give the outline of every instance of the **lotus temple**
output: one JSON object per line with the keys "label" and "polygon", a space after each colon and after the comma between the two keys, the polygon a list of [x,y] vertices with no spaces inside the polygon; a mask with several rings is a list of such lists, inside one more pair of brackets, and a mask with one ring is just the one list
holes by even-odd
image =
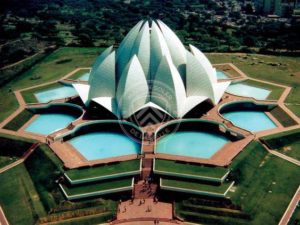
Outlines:
{"label": "lotus temple", "polygon": [[[173,195],[193,195],[209,197],[216,199],[228,199],[228,193],[234,191],[236,181],[232,179],[230,166],[250,142],[266,135],[280,132],[285,129],[285,124],[275,116],[280,112],[292,121],[290,127],[299,124],[299,119],[282,104],[291,88],[250,78],[232,63],[211,64],[207,57],[194,45],[184,46],[179,38],[166,24],[159,20],[144,20],[137,23],[118,46],[107,47],[97,58],[91,68],[78,68],[57,81],[16,91],[20,107],[11,119],[23,112],[30,113],[31,117],[17,132],[19,136],[34,139],[41,143],[47,144],[64,165],[64,172],[57,184],[66,201],[76,201],[110,195],[122,196],[123,201],[119,207],[131,207],[129,199],[141,199],[147,202]],[[281,88],[283,93],[278,100],[271,99],[272,89],[263,88],[259,85],[251,85],[255,82]],[[32,102],[28,102],[24,97],[28,91],[33,92]],[[125,215],[119,212],[116,219],[120,221],[128,219]],[[158,202],[159,210],[171,207],[165,203]],[[150,191],[145,191],[145,183],[150,186]],[[149,215],[156,210],[151,208]]]}

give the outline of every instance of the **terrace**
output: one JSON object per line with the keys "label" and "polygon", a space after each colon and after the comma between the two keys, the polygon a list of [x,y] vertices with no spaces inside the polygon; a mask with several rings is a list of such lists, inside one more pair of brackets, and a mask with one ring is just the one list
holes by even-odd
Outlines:
{"label": "terrace", "polygon": [[[223,122],[235,132],[240,132],[245,134],[246,138],[226,146],[223,150],[218,152],[208,161],[195,160],[193,157],[189,158],[176,157],[172,158],[165,158],[181,161],[181,163],[174,162],[161,159],[156,159],[153,172],[157,175],[162,177],[162,186],[181,189],[187,193],[189,192],[188,183],[200,194],[211,191],[221,195],[227,193],[226,197],[235,195],[232,191],[226,192],[230,188],[228,183],[224,186],[202,184],[201,179],[208,177],[211,179],[222,179],[228,170],[221,167],[206,167],[202,164],[208,164],[213,165],[235,167],[235,160],[239,161],[239,156],[243,153],[243,149],[249,144],[254,137],[250,132],[236,126],[229,121],[224,119],[218,112],[219,106],[214,108],[200,119],[206,119]],[[134,176],[142,174],[134,168],[139,168],[139,160],[128,161],[128,165],[126,165],[128,159],[124,158],[124,162],[108,165],[103,165],[103,163],[120,161],[120,159],[113,159],[107,161],[89,162],[85,160],[86,164],[78,163],[82,158],[75,149],[65,152],[57,150],[62,147],[61,143],[56,141],[50,144],[54,151],[65,162],[65,160],[73,160],[77,167],[96,165],[100,165],[89,168],[81,168],[69,170],[65,172],[75,182],[82,179],[91,179],[95,178],[99,183],[93,183],[87,182],[87,188],[82,188],[82,186],[70,186],[66,183],[60,184],[67,195],[71,198],[75,196],[83,194],[85,197],[94,192],[96,195],[109,193],[109,188],[123,191],[122,187],[128,187],[130,178],[126,178],[127,175]],[[271,131],[264,131],[263,135],[270,133],[279,132],[299,126],[299,120],[284,107],[281,102],[276,101],[286,87],[280,87],[275,92],[275,101],[265,100],[259,100],[227,94],[226,93],[221,103],[224,104],[228,102],[239,100],[245,101],[250,99],[256,103],[277,104],[280,112],[271,111],[267,113],[274,114],[274,119],[269,114],[268,116],[279,126]],[[21,114],[14,114],[17,116],[9,123],[5,123],[4,132],[10,132],[21,136],[28,137],[28,133],[23,133],[23,127],[26,122],[32,118],[32,114],[24,110],[24,105],[21,105],[20,110]],[[119,183],[111,179],[106,179],[106,176],[121,174],[128,172],[124,179]],[[29,136],[45,142],[46,139],[34,134]],[[274,86],[269,86],[264,83],[260,83],[262,88],[268,88],[270,91]],[[72,126],[71,128],[59,130],[56,134],[75,129]],[[192,165],[182,164],[183,161],[196,163],[198,165]],[[144,151],[145,155],[141,154],[134,157],[148,157],[146,151]],[[81,120],[75,123],[75,126],[88,121]],[[185,177],[191,176],[192,180],[181,180]],[[259,87],[259,84],[253,83],[246,83],[253,86]],[[65,101],[65,99],[58,99],[53,101],[58,102]],[[238,183],[233,186],[232,190],[241,185]],[[290,116],[287,122],[281,119]],[[199,181],[195,181],[195,177],[200,177]],[[295,151],[287,151],[287,155]],[[155,154],[154,157],[159,158],[159,154]],[[97,192],[100,188],[104,192]],[[297,149],[295,144],[292,149]],[[284,209],[284,204],[279,208]],[[39,91],[43,91],[44,87],[42,87]],[[77,73],[78,77],[83,74]],[[55,139],[56,135],[51,135]],[[153,149],[148,153],[153,153]],[[231,153],[226,153],[230,149]],[[291,156],[295,157],[294,152]],[[132,190],[128,188],[129,193]],[[282,140],[287,137],[283,136]],[[293,192],[291,187],[290,192]],[[268,200],[271,197],[267,196]],[[33,92],[37,91],[33,89]]]}

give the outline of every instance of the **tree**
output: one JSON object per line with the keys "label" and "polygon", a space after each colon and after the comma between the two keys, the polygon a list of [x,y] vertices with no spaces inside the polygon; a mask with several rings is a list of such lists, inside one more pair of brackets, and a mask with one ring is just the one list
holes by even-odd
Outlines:
{"label": "tree", "polygon": [[80,45],[85,46],[94,46],[93,41],[90,35],[86,33],[82,33],[78,35],[78,40],[79,38]]}

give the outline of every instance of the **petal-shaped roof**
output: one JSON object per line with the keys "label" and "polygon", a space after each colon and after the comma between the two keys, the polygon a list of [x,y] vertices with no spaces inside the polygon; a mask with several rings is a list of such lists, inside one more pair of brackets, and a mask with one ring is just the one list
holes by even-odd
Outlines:
{"label": "petal-shaped roof", "polygon": [[97,57],[95,62],[92,67],[90,74],[90,76],[88,82],[90,85],[91,83],[92,81],[93,83],[94,76],[98,73],[96,72],[99,66],[108,55],[112,52],[113,48],[113,46],[110,46],[110,47],[106,49]]}
{"label": "petal-shaped roof", "polygon": [[151,64],[151,79],[153,79],[157,71],[157,69],[163,56],[170,56],[170,52],[165,39],[164,38],[159,27],[158,26],[155,22],[152,23],[151,32],[151,60],[150,58]]}
{"label": "petal-shaped roof", "polygon": [[206,96],[210,98],[214,99],[214,95],[213,86],[210,79],[208,74],[206,72],[205,68],[202,63],[199,63],[199,61],[194,55],[187,51],[186,53],[187,55],[187,74],[186,83],[187,95],[190,96]]}
{"label": "petal-shaped roof", "polygon": [[150,37],[149,26],[148,21],[146,21],[140,31],[136,39],[132,48],[131,55],[131,56],[135,55],[137,56],[142,67],[147,80],[151,79],[150,78],[149,72],[150,62]]}
{"label": "petal-shaped roof", "polygon": [[134,43],[139,33],[141,26],[143,23],[143,21],[141,21],[135,25],[126,36],[122,42],[121,43],[117,51],[117,62],[116,66],[117,74],[117,80],[119,79],[123,71],[127,65],[131,58],[131,54]]}
{"label": "petal-shaped roof", "polygon": [[175,66],[172,62],[170,57],[164,56],[161,61],[156,73],[153,84],[151,95],[151,101],[164,108],[174,117],[180,117],[181,111],[185,101],[186,95],[184,85],[180,75]]}
{"label": "petal-shaped roof", "polygon": [[113,97],[115,94],[115,82],[116,84],[115,77],[115,51],[113,51],[102,60],[98,66],[98,67],[93,70],[95,72],[92,74],[91,83],[92,83],[91,87],[89,91],[89,98],[91,99],[97,97]]}
{"label": "petal-shaped roof", "polygon": [[162,22],[163,21],[158,20],[158,23],[163,34],[171,54],[173,61],[174,64],[178,70],[182,78],[184,83],[185,83],[185,74],[186,56],[186,50],[184,46],[181,42],[180,40],[174,32],[166,25]]}
{"label": "petal-shaped roof", "polygon": [[144,74],[143,69],[136,55],[135,54],[123,72],[120,79],[118,87],[116,96],[121,114],[123,118],[127,118],[134,113],[137,109],[141,107],[147,103],[149,99],[149,93],[148,84]]}
{"label": "petal-shaped roof", "polygon": [[76,90],[79,95],[81,99],[84,104],[88,104],[90,99],[88,97],[89,92],[90,88],[90,85],[84,84],[75,84],[77,83],[73,84],[74,89]]}
{"label": "petal-shaped roof", "polygon": [[161,21],[140,21],[131,29],[115,52],[112,47],[107,48],[96,60],[92,68],[90,78],[87,84],[73,84],[75,88],[86,105],[93,101],[101,105],[116,115],[126,119],[139,110],[149,106],[158,108],[163,111],[174,117],[182,117],[200,103],[208,99],[214,104],[218,103],[230,82],[218,82],[215,69],[203,53],[195,47],[190,45],[190,51],[187,50],[173,31]]}

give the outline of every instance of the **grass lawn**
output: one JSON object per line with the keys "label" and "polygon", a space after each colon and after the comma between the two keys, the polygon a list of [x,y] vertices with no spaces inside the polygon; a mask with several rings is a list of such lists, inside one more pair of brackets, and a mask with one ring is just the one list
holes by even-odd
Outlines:
{"label": "grass lawn", "polygon": [[68,170],[66,173],[71,180],[88,179],[88,178],[101,177],[114,174],[130,172],[135,171],[139,171],[140,167],[140,161],[138,160],[132,160],[130,161],[121,162],[114,164],[103,165],[101,166],[97,166],[89,168],[76,169]]}
{"label": "grass lawn", "polygon": [[7,156],[0,156],[0,168],[2,168],[18,160],[19,159],[18,157],[14,157],[13,155],[13,157]]}
{"label": "grass lawn", "polygon": [[19,224],[30,225],[35,224],[35,220],[40,216],[45,216],[46,214],[39,198],[39,196],[29,175],[24,165],[22,164],[14,168],[1,174],[0,175],[0,204],[2,207],[10,224],[16,225]]}
{"label": "grass lawn", "polygon": [[36,189],[45,208],[48,211],[56,207],[58,202],[64,199],[60,192],[57,184],[55,181],[63,173],[62,168],[63,164],[59,160],[49,148],[49,147],[45,145],[41,145],[25,162],[26,169],[27,169],[36,188]]}
{"label": "grass lawn", "polygon": [[257,142],[253,142],[234,160],[231,166],[233,175],[237,183],[235,192],[229,192],[229,196],[234,204],[242,206],[243,211],[252,215],[253,219],[250,224],[260,225],[261,224],[278,224],[278,223],[300,183],[298,178],[300,175],[299,167],[295,165],[270,154]]}
{"label": "grass lawn", "polygon": [[[294,74],[300,71],[300,57],[270,56],[272,55],[246,54],[228,54],[206,54],[212,63],[222,63],[231,62],[244,72],[250,77],[257,78],[262,80],[275,82],[279,84],[283,84],[288,86],[293,87],[291,93],[287,98],[286,102],[293,103],[300,103],[299,94],[300,96],[300,79],[299,75]],[[273,66],[274,62],[276,64],[280,63],[280,65]]]}
{"label": "grass lawn", "polygon": [[231,78],[240,77],[240,74],[230,66],[225,64],[226,65],[220,65],[214,66],[217,70],[222,71]]}
{"label": "grass lawn", "polygon": [[55,223],[55,225],[82,225],[82,224],[86,225],[90,225],[101,224],[106,222],[112,219],[114,215],[114,213],[110,212],[106,212],[97,215],[93,215],[84,217],[76,218],[69,220]]}
{"label": "grass lawn", "polygon": [[279,152],[286,155],[296,159],[300,161],[300,138],[299,141],[294,142],[287,145],[276,150]]}
{"label": "grass lawn", "polygon": [[276,86],[259,82],[252,80],[247,80],[242,82],[240,82],[247,85],[256,87],[266,89],[272,92],[268,95],[267,99],[272,100],[278,100],[282,94],[284,90],[283,88]]}
{"label": "grass lawn", "polygon": [[290,117],[281,107],[278,106],[276,107],[269,112],[285,127],[294,126],[292,125],[297,125],[297,122],[293,120],[294,119]]}
{"label": "grass lawn", "polygon": [[300,118],[300,108],[300,103],[298,103],[299,105],[291,104],[286,105],[294,114]]}
{"label": "grass lawn", "polygon": [[16,131],[19,130],[22,126],[32,118],[34,114],[31,112],[25,109],[12,120],[7,124],[4,126],[4,130],[5,129]]}
{"label": "grass lawn", "polygon": [[175,161],[156,159],[155,161],[155,170],[166,172],[174,173],[187,174],[197,176],[201,176],[217,178],[222,178],[228,171],[229,170],[221,167],[207,167],[199,165],[191,164],[180,163]]}
{"label": "grass lawn", "polygon": [[167,178],[161,178],[161,185],[164,186],[170,187],[181,188],[191,190],[201,191],[208,192],[212,192],[222,194],[228,189],[231,184],[232,183],[224,183],[221,185],[216,186],[214,185],[205,184],[188,180],[189,181],[175,179]]}
{"label": "grass lawn", "polygon": [[18,137],[10,136],[4,134],[0,134],[0,168],[1,168],[17,160],[29,149],[33,142],[34,141]]}
{"label": "grass lawn", "polygon": [[279,134],[273,135],[268,136],[263,138],[263,140],[267,145],[273,149],[274,149],[281,153],[296,159],[300,161],[300,130],[298,129],[296,130],[290,131]]}
{"label": "grass lawn", "polygon": [[[13,92],[10,91],[10,87],[13,90],[18,90],[22,88],[30,87],[36,85],[41,84],[59,79],[68,73],[79,67],[90,67],[93,63],[96,57],[100,54],[103,49],[101,48],[79,48],[65,47],[57,50],[52,53],[48,56],[42,61],[38,63],[29,70],[5,85],[0,88],[0,107],[1,111],[0,116],[0,122],[4,119],[17,109],[18,105]],[[32,79],[36,77],[41,77],[38,79]]]}
{"label": "grass lawn", "polygon": [[[76,80],[80,78],[80,77],[86,73],[89,73],[90,71],[90,69],[82,69],[78,71],[68,78],[71,79]],[[90,67],[92,66],[91,64]]]}
{"label": "grass lawn", "polygon": [[65,190],[68,195],[75,195],[88,193],[107,190],[118,188],[126,187],[131,186],[132,182],[132,178],[124,178],[122,179],[112,180],[90,184],[85,184],[82,186],[75,186],[69,187],[65,185],[63,185],[64,190]]}

